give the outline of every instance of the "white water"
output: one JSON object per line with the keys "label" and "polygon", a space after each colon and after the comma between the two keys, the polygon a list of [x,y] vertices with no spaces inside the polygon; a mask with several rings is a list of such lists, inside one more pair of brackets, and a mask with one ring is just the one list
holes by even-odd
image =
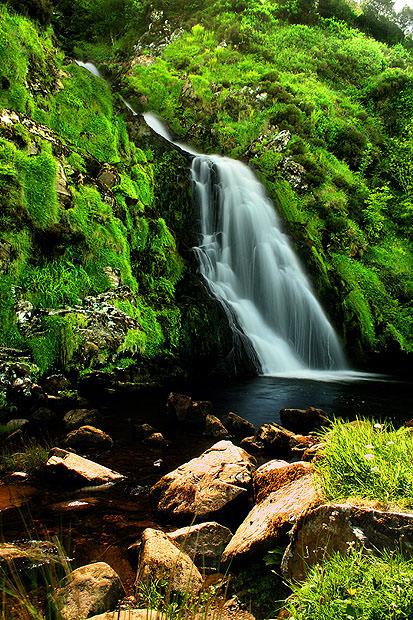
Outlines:
{"label": "white water", "polygon": [[89,62],[83,62],[79,60],[74,61],[81,67],[85,68],[88,71],[94,75],[98,77],[102,77],[99,71],[95,65],[93,63]]}
{"label": "white water", "polygon": [[337,336],[318,302],[285,234],[281,231],[280,224],[273,207],[262,186],[248,167],[240,162],[223,157],[200,155],[193,160],[192,173],[197,202],[200,210],[201,244],[196,249],[202,274],[212,292],[226,308],[234,330],[240,328],[252,343],[262,374],[279,375],[302,376],[310,369],[337,370],[347,367]]}
{"label": "white water", "polygon": [[192,165],[192,176],[200,220],[200,245],[195,248],[201,272],[211,292],[221,303],[225,310],[233,332],[243,334],[251,344],[250,356],[261,374],[329,380],[348,380],[361,378],[362,374],[346,371],[345,357],[335,332],[313,292],[309,282],[286,236],[282,231],[272,203],[266,195],[263,187],[249,168],[242,163],[225,157],[201,155],[184,145],[175,142],[162,122],[152,113],[144,113],[145,121],[154,131],[194,157]]}

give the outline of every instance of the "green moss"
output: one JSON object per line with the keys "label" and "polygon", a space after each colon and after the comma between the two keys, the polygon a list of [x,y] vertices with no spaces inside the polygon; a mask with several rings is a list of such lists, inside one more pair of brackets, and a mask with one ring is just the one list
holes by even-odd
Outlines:
{"label": "green moss", "polygon": [[34,360],[42,373],[58,368],[64,369],[68,369],[72,360],[82,341],[79,329],[84,325],[85,319],[83,315],[70,314],[66,315],[51,315],[44,318],[42,322],[43,333],[31,339],[30,344]]}
{"label": "green moss", "polygon": [[59,208],[59,204],[57,196],[57,163],[53,156],[49,154],[43,154],[36,156],[29,157],[18,151],[16,166],[17,164],[17,170],[20,175],[23,192],[23,203],[26,207],[30,218],[35,228],[48,228],[57,223],[60,217]]}

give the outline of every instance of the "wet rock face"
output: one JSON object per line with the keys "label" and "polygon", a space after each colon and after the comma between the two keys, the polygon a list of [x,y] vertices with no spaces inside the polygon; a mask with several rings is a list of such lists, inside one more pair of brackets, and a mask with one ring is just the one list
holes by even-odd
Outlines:
{"label": "wet rock face", "polygon": [[166,475],[152,488],[151,495],[157,510],[165,515],[179,519],[189,519],[202,518],[218,513],[235,502],[247,496],[247,490],[251,483],[254,460],[249,454],[242,449],[233,445],[230,441],[220,441],[214,445],[200,456],[192,460]]}
{"label": "wet rock face", "polygon": [[203,580],[201,575],[195,565],[190,558],[180,547],[170,540],[166,534],[159,530],[148,528],[143,532],[142,539],[142,545],[136,584],[149,583],[155,580],[166,580],[172,591],[184,594],[189,593],[195,595],[199,593],[202,587]]}
{"label": "wet rock face", "polygon": [[243,560],[267,551],[280,543],[294,522],[303,512],[320,503],[321,499],[316,488],[312,474],[308,474],[283,486],[276,491],[271,493],[252,509],[238,529],[223,553],[222,559],[224,563]]}
{"label": "wet rock face", "polygon": [[350,547],[363,547],[367,553],[375,553],[383,549],[403,551],[409,558],[413,552],[413,514],[408,513],[388,512],[347,504],[332,504],[320,506],[302,515],[295,525],[290,537],[290,543],[285,552],[282,562],[282,572],[286,578],[294,580],[303,580],[311,566],[326,559],[335,552],[346,553]]}
{"label": "wet rock face", "polygon": [[220,420],[216,416],[212,415],[207,415],[205,422],[205,429],[204,433],[206,436],[213,437],[219,439],[229,438],[229,432]]}
{"label": "wet rock face", "polygon": [[314,445],[319,441],[316,437],[296,434],[275,423],[266,423],[259,427],[254,436],[243,439],[241,445],[247,449],[250,447],[253,452],[264,452],[279,457],[283,456],[295,457],[300,456],[306,450]]}
{"label": "wet rock face", "polygon": [[62,620],[78,620],[82,618],[89,618],[99,613],[114,610],[118,602],[124,594],[124,590],[118,575],[109,565],[103,562],[96,562],[76,569],[63,580],[54,595],[54,603]]}
{"label": "wet rock face", "polygon": [[46,464],[45,469],[47,474],[52,476],[63,484],[80,486],[83,485],[99,485],[118,482],[125,478],[121,474],[85,458],[68,451],[53,447],[49,454],[49,458]]}
{"label": "wet rock face", "polygon": [[89,425],[85,425],[70,432],[66,437],[64,441],[64,445],[70,448],[89,451],[98,450],[107,450],[113,447],[113,441],[111,437],[103,431],[95,427]]}
{"label": "wet rock face", "polygon": [[181,548],[186,552],[196,565],[202,568],[218,568],[220,560],[223,550],[229,542],[232,537],[231,531],[226,527],[216,522],[207,522],[196,525],[181,528],[172,532],[168,532],[168,537],[173,541],[179,544]]}
{"label": "wet rock face", "polygon": [[282,409],[280,412],[280,417],[281,425],[292,432],[302,434],[307,434],[330,424],[330,420],[323,410],[312,407],[305,409]]}

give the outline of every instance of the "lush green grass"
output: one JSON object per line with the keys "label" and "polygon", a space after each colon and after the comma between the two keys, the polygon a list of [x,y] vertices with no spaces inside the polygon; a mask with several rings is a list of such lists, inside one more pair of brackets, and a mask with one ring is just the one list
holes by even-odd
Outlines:
{"label": "lush green grass", "polygon": [[305,582],[301,585],[293,585],[293,595],[286,607],[290,620],[406,620],[413,618],[413,561],[404,559],[397,555],[386,554],[380,557],[363,556],[360,552],[354,551],[346,555],[335,555],[322,565],[318,565],[311,570]]}
{"label": "lush green grass", "polygon": [[351,497],[377,501],[385,505],[397,505],[403,508],[413,509],[413,470],[412,465],[413,443],[413,434],[409,428],[403,427],[396,430],[390,423],[377,423],[359,420],[350,424],[337,419],[323,437],[326,443],[321,459],[314,465],[319,476],[324,493],[329,500],[342,500]]}
{"label": "lush green grass", "polygon": [[[152,64],[137,64],[124,77],[125,91],[148,98],[147,108],[158,111],[176,133],[204,150],[217,150],[233,157],[249,160],[260,175],[294,238],[313,277],[315,285],[342,330],[344,339],[355,354],[361,357],[366,353],[409,351],[413,348],[410,299],[412,289],[411,246],[405,232],[413,211],[411,198],[412,176],[412,52],[400,46],[387,46],[342,22],[332,19],[308,19],[309,23],[287,23],[293,10],[290,4],[261,3],[211,2],[205,8],[196,3],[192,11],[171,6],[159,0],[157,4],[168,16],[187,26],[187,30],[158,54]],[[304,191],[289,186],[282,166],[285,156],[303,166]],[[289,130],[292,139],[281,154],[272,141],[278,130]],[[292,20],[306,22],[303,6],[297,4],[298,15]]]}

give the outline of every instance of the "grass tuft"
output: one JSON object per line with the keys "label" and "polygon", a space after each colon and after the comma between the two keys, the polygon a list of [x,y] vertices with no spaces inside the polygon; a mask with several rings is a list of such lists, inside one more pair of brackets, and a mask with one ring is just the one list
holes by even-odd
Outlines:
{"label": "grass tuft", "polygon": [[323,438],[327,442],[321,459],[315,465],[325,495],[330,500],[341,500],[351,497],[378,501],[386,506],[393,505],[413,509],[413,470],[411,466],[411,456],[413,452],[413,435],[409,428],[403,427],[396,430],[390,423],[377,423],[359,420],[352,423],[347,423],[336,419],[331,429],[325,432]]}
{"label": "grass tuft", "polygon": [[293,594],[286,608],[287,616],[292,620],[407,620],[413,617],[413,560],[405,560],[402,556],[385,553],[380,557],[363,556],[360,551],[353,551],[348,555],[335,555],[325,563],[314,567],[303,584],[292,585]]}

